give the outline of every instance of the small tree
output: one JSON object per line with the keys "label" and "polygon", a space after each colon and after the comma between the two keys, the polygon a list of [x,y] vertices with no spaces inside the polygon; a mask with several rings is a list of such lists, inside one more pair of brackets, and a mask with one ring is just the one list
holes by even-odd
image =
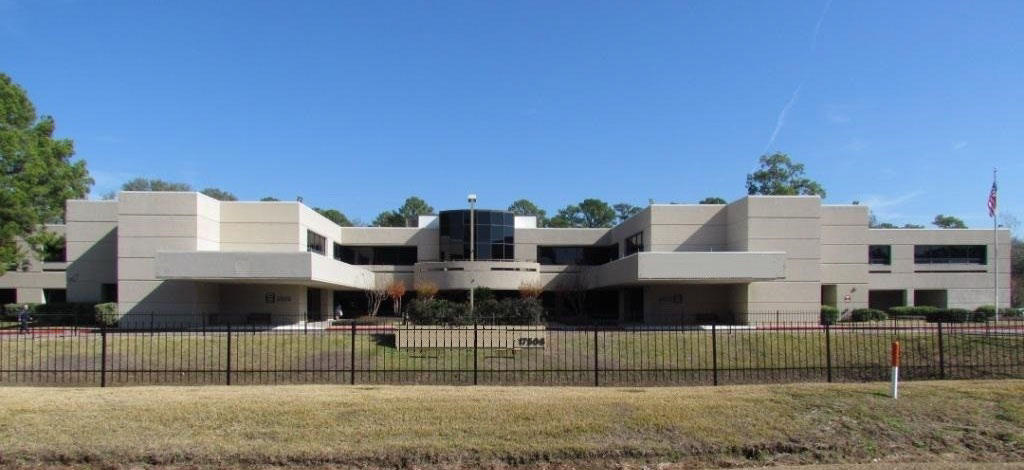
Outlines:
{"label": "small tree", "polygon": [[826,193],[823,187],[817,182],[803,176],[804,172],[804,164],[792,162],[787,154],[781,153],[776,153],[769,155],[760,156],[760,169],[747,175],[746,185],[749,195],[818,195],[824,199]]}
{"label": "small tree", "polygon": [[628,203],[622,202],[612,206],[616,213],[618,218],[618,222],[621,223],[640,212],[642,209],[639,207]]}
{"label": "small tree", "polygon": [[727,201],[725,199],[718,197],[707,197],[698,202],[701,204],[705,205],[709,204],[727,204]]}
{"label": "small tree", "polygon": [[946,229],[963,229],[967,228],[966,224],[960,219],[954,216],[947,216],[940,214],[935,217],[932,224],[939,228]]}
{"label": "small tree", "polygon": [[406,292],[406,286],[404,282],[399,280],[393,280],[388,284],[386,289],[387,295],[392,301],[395,314],[404,316],[401,312],[402,299]]}
{"label": "small tree", "polygon": [[376,316],[383,301],[388,295],[387,285],[382,280],[377,279],[372,287],[364,292],[366,296],[369,310],[368,313],[371,317]]}
{"label": "small tree", "polygon": [[210,187],[211,188],[206,188],[200,191],[203,194],[209,197],[222,201],[237,201],[237,197],[233,194],[227,191],[218,188]]}
{"label": "small tree", "polygon": [[430,300],[434,298],[439,291],[438,285],[430,281],[418,281],[413,285],[417,295],[417,298],[421,300]]}
{"label": "small tree", "polygon": [[543,292],[543,287],[539,281],[525,281],[520,284],[518,291],[521,298],[530,298],[535,299],[540,297]]}

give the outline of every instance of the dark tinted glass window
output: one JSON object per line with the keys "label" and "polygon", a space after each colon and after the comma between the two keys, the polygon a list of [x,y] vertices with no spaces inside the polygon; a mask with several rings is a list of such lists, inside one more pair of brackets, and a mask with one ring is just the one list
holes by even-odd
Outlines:
{"label": "dark tinted glass window", "polygon": [[307,251],[323,255],[325,254],[326,244],[326,238],[323,236],[308,230],[307,233]]}
{"label": "dark tinted glass window", "polygon": [[417,247],[413,246],[349,246],[334,244],[334,257],[340,261],[355,265],[414,265],[417,261]]}
{"label": "dark tinted glass window", "polygon": [[869,263],[879,265],[891,265],[891,245],[869,245]]}
{"label": "dark tinted glass window", "polygon": [[[474,258],[478,260],[514,260],[514,216],[507,211],[474,210],[473,219],[475,247]],[[470,256],[470,210],[454,210],[452,211],[442,211],[439,216],[439,238],[440,256],[443,261],[468,260]]]}
{"label": "dark tinted glass window", "polygon": [[538,246],[537,259],[539,264],[546,265],[601,265],[617,258],[618,248],[617,244],[610,246]]}
{"label": "dark tinted glass window", "polygon": [[914,255],[916,264],[987,264],[987,245],[916,245]]}
{"label": "dark tinted glass window", "polygon": [[628,256],[635,253],[639,252],[644,251],[643,236],[643,232],[638,232],[624,241],[624,248],[623,252],[624,256]]}

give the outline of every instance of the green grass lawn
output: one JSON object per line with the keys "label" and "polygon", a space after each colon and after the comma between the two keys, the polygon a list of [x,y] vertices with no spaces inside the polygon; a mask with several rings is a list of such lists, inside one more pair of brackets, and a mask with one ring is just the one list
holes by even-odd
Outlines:
{"label": "green grass lawn", "polygon": [[[819,330],[718,332],[714,340],[708,331],[604,331],[594,332],[548,331],[545,348],[509,349],[478,349],[475,359],[479,383],[518,383],[586,385],[594,382],[595,354],[599,382],[606,385],[653,384],[710,384],[717,365],[719,383],[825,381],[827,360],[824,334]],[[356,334],[355,340],[346,331],[236,332],[231,335],[232,383],[318,382],[323,383],[348,383],[353,363],[357,383],[471,383],[475,357],[472,348],[395,348],[393,335]],[[1024,336],[971,330],[944,334],[941,370],[937,336],[917,331],[832,331],[830,342],[834,381],[884,380],[888,375],[890,341],[899,339],[904,349],[903,372],[906,378],[955,378],[1024,376]],[[226,332],[169,332],[153,333],[108,333],[106,370],[110,384],[157,383],[224,383],[229,354]],[[0,335],[0,384],[47,382],[66,383],[97,383],[100,366],[100,336],[96,334],[72,335]],[[62,370],[75,372],[60,374],[29,374],[16,371]]]}
{"label": "green grass lawn", "polygon": [[0,406],[0,463],[6,467],[145,468],[302,468],[321,466],[332,468],[629,468],[672,462],[674,468],[723,467],[821,463],[990,462],[1021,461],[1024,454],[1024,380],[907,383],[899,401],[886,397],[886,383],[654,388],[302,386],[82,388],[7,388]]}

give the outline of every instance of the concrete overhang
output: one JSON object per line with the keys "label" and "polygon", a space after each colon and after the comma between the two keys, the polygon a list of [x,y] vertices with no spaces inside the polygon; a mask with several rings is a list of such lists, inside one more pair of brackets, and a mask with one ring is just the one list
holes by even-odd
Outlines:
{"label": "concrete overhang", "polygon": [[375,275],[368,270],[309,252],[226,252],[198,251],[176,252],[163,251],[156,254],[155,273],[156,279],[226,282],[293,284],[355,289],[369,289],[374,285]]}
{"label": "concrete overhang", "polygon": [[535,262],[489,261],[453,261],[449,262],[420,262],[415,265],[414,278],[416,282],[431,282],[435,284],[442,290],[465,290],[476,287],[482,286],[498,290],[515,290],[524,284],[534,284],[539,283],[540,275],[540,265]]}
{"label": "concrete overhang", "polygon": [[627,285],[666,283],[747,283],[751,282],[783,279],[785,275],[785,252],[642,252],[593,268],[586,283],[593,288]]}

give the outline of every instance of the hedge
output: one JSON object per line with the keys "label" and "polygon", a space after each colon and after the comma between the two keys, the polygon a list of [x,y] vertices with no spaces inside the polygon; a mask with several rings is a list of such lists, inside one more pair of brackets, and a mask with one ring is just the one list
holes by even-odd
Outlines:
{"label": "hedge", "polygon": [[926,316],[931,315],[940,310],[939,308],[930,306],[899,306],[897,307],[892,307],[887,311],[890,315],[895,317],[904,316]]}
{"label": "hedge", "polygon": [[482,323],[509,325],[534,325],[543,322],[545,314],[540,301],[535,298],[509,298],[498,301],[491,299],[476,305],[476,318]]}
{"label": "hedge", "polygon": [[975,316],[970,310],[958,308],[951,308],[949,309],[940,309],[927,316],[927,321],[932,322],[964,323],[965,322],[972,321]]}
{"label": "hedge", "polygon": [[121,316],[118,310],[118,304],[115,302],[104,303],[96,304],[94,308],[95,310],[95,318],[98,323],[105,326],[116,326]]}
{"label": "hedge", "polygon": [[860,309],[855,309],[851,312],[850,321],[857,322],[861,322],[882,321],[887,319],[888,317],[886,313],[880,310],[868,308],[864,308]]}
{"label": "hedge", "polygon": [[415,299],[410,301],[407,310],[407,317],[413,324],[428,325],[450,325],[455,326],[473,324],[473,320],[466,304],[440,299]]}
{"label": "hedge", "polygon": [[541,323],[544,319],[544,311],[539,300],[534,298],[512,298],[500,300],[489,298],[474,304],[476,309],[475,315],[470,312],[467,304],[440,299],[414,299],[409,303],[407,317],[413,324],[426,325],[448,325],[455,326],[479,323],[514,325],[532,325]]}
{"label": "hedge", "polygon": [[822,324],[829,325],[833,325],[838,322],[839,316],[839,311],[837,308],[830,305],[821,305],[821,320]]}

